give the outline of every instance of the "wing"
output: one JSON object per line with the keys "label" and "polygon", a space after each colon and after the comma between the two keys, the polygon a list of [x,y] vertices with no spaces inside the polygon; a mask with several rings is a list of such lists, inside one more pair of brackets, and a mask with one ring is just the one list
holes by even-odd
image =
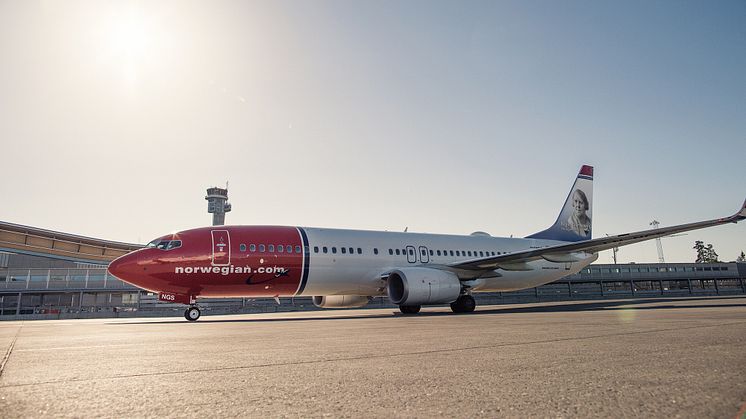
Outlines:
{"label": "wing", "polygon": [[496,256],[476,259],[455,263],[447,266],[452,269],[475,270],[481,271],[502,268],[509,270],[522,270],[520,266],[527,262],[542,259],[554,262],[573,262],[585,258],[588,254],[623,246],[682,232],[706,228],[729,223],[736,223],[746,218],[746,200],[738,213],[729,217],[636,232],[576,242],[560,244],[536,249],[532,249]]}

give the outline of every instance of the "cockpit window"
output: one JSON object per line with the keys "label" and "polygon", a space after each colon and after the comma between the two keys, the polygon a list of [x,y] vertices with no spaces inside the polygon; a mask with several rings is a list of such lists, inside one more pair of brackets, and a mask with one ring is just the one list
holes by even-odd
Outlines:
{"label": "cockpit window", "polygon": [[170,250],[175,249],[181,247],[182,243],[181,240],[170,240],[156,239],[147,244],[146,248],[156,248],[162,250]]}
{"label": "cockpit window", "polygon": [[171,240],[168,244],[166,248],[166,250],[170,250],[175,249],[181,247],[182,242],[179,240]]}

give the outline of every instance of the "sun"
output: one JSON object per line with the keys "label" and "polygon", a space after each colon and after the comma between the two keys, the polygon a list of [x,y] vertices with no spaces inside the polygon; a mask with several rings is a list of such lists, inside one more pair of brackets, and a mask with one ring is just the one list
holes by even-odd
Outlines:
{"label": "sun", "polygon": [[111,29],[109,42],[111,48],[114,53],[127,60],[141,59],[145,54],[148,44],[149,34],[142,18],[133,14],[129,16],[124,17],[113,25]]}
{"label": "sun", "polygon": [[153,59],[159,43],[159,33],[152,21],[136,4],[130,4],[126,9],[112,10],[108,15],[103,26],[103,35],[101,39],[105,60],[112,66],[112,70],[126,81],[129,85],[137,83],[149,62]]}

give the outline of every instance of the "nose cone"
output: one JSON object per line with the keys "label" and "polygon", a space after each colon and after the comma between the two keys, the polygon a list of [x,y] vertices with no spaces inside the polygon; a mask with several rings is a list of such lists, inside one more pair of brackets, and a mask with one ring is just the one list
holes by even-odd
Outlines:
{"label": "nose cone", "polygon": [[108,267],[108,271],[114,276],[123,281],[131,284],[136,285],[138,275],[142,269],[138,267],[136,252],[133,252],[120,257],[111,262]]}

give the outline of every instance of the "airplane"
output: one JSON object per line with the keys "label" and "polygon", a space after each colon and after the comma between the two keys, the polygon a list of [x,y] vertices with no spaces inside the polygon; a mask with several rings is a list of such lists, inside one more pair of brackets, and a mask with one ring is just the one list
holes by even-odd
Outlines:
{"label": "airplane", "polygon": [[474,312],[477,303],[471,294],[481,292],[504,292],[536,287],[576,273],[597,259],[600,251],[687,231],[746,220],[746,200],[738,213],[728,217],[592,239],[592,200],[593,166],[583,165],[554,224],[547,229],[523,238],[493,237],[481,231],[468,236],[279,226],[210,226],[182,231],[157,238],[145,247],[120,257],[110,263],[108,271],[123,281],[157,294],[160,301],[186,304],[185,319],[195,322],[202,314],[196,302],[197,297],[269,297],[312,296],[314,305],[323,308],[355,308],[364,306],[375,296],[386,296],[405,314],[417,314],[423,305],[449,304],[454,313]]}

